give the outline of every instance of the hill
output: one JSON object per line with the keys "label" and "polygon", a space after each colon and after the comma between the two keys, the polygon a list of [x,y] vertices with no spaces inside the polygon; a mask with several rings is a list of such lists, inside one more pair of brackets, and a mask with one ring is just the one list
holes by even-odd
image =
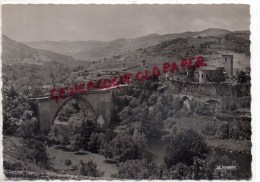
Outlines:
{"label": "hill", "polygon": [[75,58],[89,61],[102,59],[114,56],[115,55],[120,55],[128,53],[140,48],[144,48],[156,45],[164,41],[167,41],[178,38],[186,38],[210,36],[218,36],[227,34],[232,32],[222,29],[211,28],[206,30],[196,32],[192,32],[188,31],[183,33],[171,34],[162,35],[156,34],[152,34],[132,39],[125,39],[123,38],[111,41],[104,42],[98,41],[71,41],[73,42],[67,41],[46,41],[24,42],[31,47],[39,49],[52,50],[61,54],[67,55],[71,56]]}
{"label": "hill", "polygon": [[41,49],[53,51],[61,54],[66,55],[72,56],[76,58],[79,58],[79,56],[76,56],[78,52],[83,51],[83,50],[86,51],[94,50],[103,46],[104,42],[96,41],[35,41],[31,42],[24,42],[25,44],[30,46],[36,49]]}
{"label": "hill", "polygon": [[10,64],[24,63],[33,64],[43,64],[47,62],[54,61],[54,60],[64,62],[71,61],[75,61],[75,59],[69,56],[67,56],[47,50],[37,49],[32,48],[22,43],[18,42],[15,41],[4,35],[2,35],[2,57],[3,63]]}
{"label": "hill", "polygon": [[209,36],[222,36],[226,34],[230,34],[231,32],[231,31],[223,29],[215,28],[208,28],[208,29],[198,32],[196,36],[204,37]]}

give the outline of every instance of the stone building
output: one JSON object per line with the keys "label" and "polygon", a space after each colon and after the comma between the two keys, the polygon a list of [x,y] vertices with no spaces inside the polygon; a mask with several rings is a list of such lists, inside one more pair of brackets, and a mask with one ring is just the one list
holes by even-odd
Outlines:
{"label": "stone building", "polygon": [[232,76],[233,74],[233,55],[222,55],[223,60],[224,70],[229,76]]}
{"label": "stone building", "polygon": [[217,67],[219,68],[214,69],[216,68],[205,68],[201,70],[199,70],[199,82],[203,83],[204,82],[221,82],[225,80],[225,77],[223,73],[224,68],[222,67]]}
{"label": "stone building", "polygon": [[233,74],[233,55],[222,55],[222,61],[221,61],[223,65],[222,67],[212,68],[207,67],[197,71],[197,78],[199,81],[200,82],[221,82],[225,81],[224,71],[225,72],[226,72],[228,76],[232,76]]}

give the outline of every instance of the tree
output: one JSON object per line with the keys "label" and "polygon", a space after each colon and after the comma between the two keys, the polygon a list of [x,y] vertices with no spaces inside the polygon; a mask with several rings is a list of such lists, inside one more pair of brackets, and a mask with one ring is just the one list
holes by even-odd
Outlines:
{"label": "tree", "polygon": [[167,180],[168,179],[177,179],[181,180],[186,179],[191,179],[190,176],[190,169],[186,164],[179,162],[181,163],[177,163],[177,164],[172,166],[171,168],[166,171]]}
{"label": "tree", "polygon": [[3,134],[6,135],[14,135],[16,132],[18,127],[17,124],[19,122],[17,118],[14,118],[10,117],[8,113],[4,112],[3,113]]}
{"label": "tree", "polygon": [[38,121],[36,117],[29,116],[29,118],[27,119],[23,119],[25,120],[20,121],[20,123],[17,129],[17,135],[23,137],[30,137],[34,136],[38,133],[39,129],[39,125]]}
{"label": "tree", "polygon": [[220,72],[216,75],[215,76],[214,81],[218,83],[225,81],[225,74],[224,76],[223,72]]}
{"label": "tree", "polygon": [[82,147],[83,149],[84,143],[82,136],[80,134],[77,134],[73,135],[70,139],[70,144],[69,148],[73,151],[77,151],[81,149]]}
{"label": "tree", "polygon": [[128,160],[135,159],[141,159],[142,157],[141,151],[138,145],[134,142],[133,138],[129,134],[123,133],[118,133],[116,137],[110,142],[102,146],[101,153],[102,154],[106,156],[104,157],[108,157],[121,162]]}
{"label": "tree", "polygon": [[185,164],[189,166],[193,164],[193,158],[196,157],[200,158],[204,158],[206,153],[208,152],[208,147],[205,142],[203,137],[193,130],[189,129],[179,134],[171,140],[168,144],[166,148],[166,156],[164,160],[168,168],[180,162]]}
{"label": "tree", "polygon": [[80,161],[80,174],[84,176],[87,176],[98,177],[103,175],[103,172],[100,172],[97,168],[97,164],[91,160],[87,162]]}
{"label": "tree", "polygon": [[13,87],[11,89],[7,89],[3,91],[3,133],[6,134],[15,135],[25,137],[30,137],[37,134],[38,132],[39,127],[38,122],[35,116],[35,114],[30,104],[29,104],[27,99],[23,96],[18,94]]}
{"label": "tree", "polygon": [[246,81],[246,75],[244,71],[238,71],[236,74],[236,78],[238,83],[246,83],[247,79]]}
{"label": "tree", "polygon": [[133,138],[134,142],[138,145],[140,149],[144,149],[147,145],[147,139],[145,135],[139,131],[138,130],[136,127],[134,131]]}
{"label": "tree", "polygon": [[23,144],[21,150],[21,151],[25,157],[29,158],[28,159],[36,162],[36,164],[40,164],[39,165],[44,167],[44,170],[47,166],[49,161],[47,152],[46,151],[45,147],[43,143],[43,142],[33,139],[25,139],[27,140],[23,140]]}
{"label": "tree", "polygon": [[72,164],[71,160],[70,159],[66,159],[64,162],[64,166],[65,164],[67,166],[67,170],[68,170],[68,166],[71,166]]}
{"label": "tree", "polygon": [[113,176],[114,177],[124,179],[140,179],[138,180],[145,179],[158,179],[159,175],[158,174],[158,170],[155,164],[153,163],[148,163],[147,161],[143,160],[128,160],[128,161],[120,163],[118,169],[118,173]]}
{"label": "tree", "polygon": [[83,111],[81,107],[76,100],[72,100],[66,104],[61,110],[58,115],[56,119],[65,123],[67,124],[65,125],[60,125],[57,127],[53,126],[50,133],[49,132],[49,137],[55,142],[61,143],[63,146],[74,151],[80,149],[89,150],[88,142],[90,141],[91,134],[96,131],[97,127],[97,125],[93,120],[92,116],[89,115]]}
{"label": "tree", "polygon": [[[206,159],[200,159],[196,157],[194,158],[194,162],[192,168],[193,174],[193,178],[198,180],[199,179],[210,179],[208,180],[217,179],[238,179],[239,175],[239,172],[235,160],[231,160],[227,155],[220,156],[215,153],[217,152],[211,152],[211,153],[207,155]],[[220,170],[217,168],[221,166],[233,166],[235,167],[231,170],[221,169]]]}
{"label": "tree", "polygon": [[59,133],[57,128],[55,126],[53,132],[54,133],[54,137],[58,137],[58,135]]}
{"label": "tree", "polygon": [[49,75],[49,76],[51,80],[52,85],[54,86],[55,82],[55,76],[53,72],[51,71]]}
{"label": "tree", "polygon": [[61,143],[64,147],[68,147],[66,146],[70,145],[70,143],[71,143],[69,139],[70,137],[68,135],[64,135],[62,139],[62,143]]}
{"label": "tree", "polygon": [[84,121],[81,125],[81,127],[79,133],[81,135],[82,139],[83,148],[84,150],[88,150],[89,148],[88,143],[90,140],[90,139],[92,132],[96,130],[97,126],[94,122],[90,120],[88,120]]}
{"label": "tree", "polygon": [[102,144],[103,141],[104,143],[104,134],[100,133],[95,133],[93,131],[90,137],[90,139],[88,143],[89,151],[90,151],[94,153],[98,153]]}

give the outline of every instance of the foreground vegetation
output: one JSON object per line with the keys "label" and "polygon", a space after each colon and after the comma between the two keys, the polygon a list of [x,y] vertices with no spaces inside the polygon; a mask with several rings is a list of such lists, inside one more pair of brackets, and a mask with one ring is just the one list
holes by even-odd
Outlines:
{"label": "foreground vegetation", "polygon": [[[225,41],[225,49],[241,54],[245,54],[249,60],[250,53],[249,49],[250,41],[242,39],[236,33],[223,37],[197,37],[203,42],[199,45],[189,45],[189,38],[179,38],[162,42],[156,45],[145,48],[141,48],[127,54],[101,58],[92,62],[78,62],[77,65],[56,60],[42,64],[27,64],[3,65],[3,122],[4,166],[6,177],[27,179],[88,179],[92,177],[96,179],[110,178],[129,179],[249,179],[251,175],[251,132],[250,101],[244,104],[207,102],[195,97],[191,99],[175,94],[168,81],[162,80],[163,89],[157,84],[159,80],[152,80],[129,86],[129,94],[113,98],[118,109],[113,115],[112,125],[108,128],[104,128],[86,113],[76,100],[71,100],[61,109],[49,133],[45,135],[39,132],[39,123],[36,116],[36,111],[29,101],[27,97],[49,94],[50,88],[44,90],[42,86],[69,85],[79,78],[86,80],[90,76],[101,76],[98,71],[108,68],[120,68],[128,66],[134,66],[143,62],[151,66],[158,65],[167,60],[196,55],[220,56],[218,48],[212,48],[212,44],[218,45],[221,41]],[[234,80],[239,84],[245,82],[245,72],[241,72]],[[25,59],[20,54],[18,60]],[[9,58],[15,62],[16,58]],[[210,60],[215,64],[216,60]]]}
{"label": "foreground vegetation", "polygon": [[[23,154],[20,162],[16,162],[11,160],[5,159],[4,164],[5,170],[10,171],[33,170],[39,172],[43,170],[61,173],[65,171],[67,174],[98,177],[104,176],[104,171],[101,171],[95,162],[89,159],[75,162],[73,157],[65,159],[62,164],[64,167],[63,171],[55,169],[55,158],[50,158],[49,147],[55,147],[59,150],[67,151],[73,153],[89,152],[99,155],[104,156],[106,161],[112,165],[116,164],[117,172],[111,174],[111,177],[125,179],[231,179],[250,178],[250,173],[241,172],[239,166],[235,160],[226,155],[218,155],[209,144],[208,139],[217,140],[229,139],[232,143],[232,140],[243,140],[247,141],[250,137],[250,124],[246,124],[243,120],[235,122],[237,123],[218,120],[217,125],[213,116],[205,117],[214,121],[202,122],[199,129],[195,127],[180,127],[179,124],[184,117],[190,122],[187,126],[195,122],[190,119],[195,117],[199,118],[198,112],[187,106],[186,98],[182,98],[172,95],[170,88],[162,91],[151,81],[140,84],[132,85],[129,89],[129,94],[127,95],[116,97],[115,101],[119,109],[114,117],[114,123],[118,123],[112,128],[103,128],[90,118],[82,110],[80,105],[74,99],[70,102],[60,111],[49,134],[45,135],[39,133],[39,126],[32,107],[26,101],[26,99],[11,89],[5,91],[4,114],[4,134],[23,138],[19,143],[21,146],[19,154]],[[159,164],[154,163],[154,156],[149,150],[150,146],[156,145],[157,141],[163,143],[165,149],[164,160]],[[24,166],[24,161],[35,164],[39,168],[35,170]],[[225,169],[218,170],[219,166],[234,166],[233,170]],[[232,108],[228,112],[230,115],[234,112]],[[210,110],[205,110],[209,113],[215,113]],[[4,146],[4,151],[8,149]]]}

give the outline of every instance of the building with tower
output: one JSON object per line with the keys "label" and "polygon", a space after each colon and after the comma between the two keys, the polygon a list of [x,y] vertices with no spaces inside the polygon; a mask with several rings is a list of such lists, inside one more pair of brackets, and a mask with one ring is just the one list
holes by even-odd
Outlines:
{"label": "building with tower", "polygon": [[233,74],[233,55],[222,55],[223,61],[224,71],[230,76],[234,75]]}

